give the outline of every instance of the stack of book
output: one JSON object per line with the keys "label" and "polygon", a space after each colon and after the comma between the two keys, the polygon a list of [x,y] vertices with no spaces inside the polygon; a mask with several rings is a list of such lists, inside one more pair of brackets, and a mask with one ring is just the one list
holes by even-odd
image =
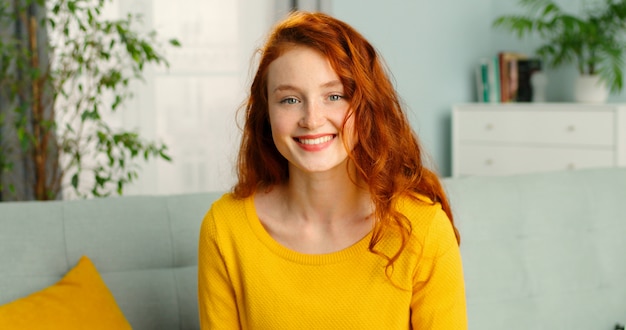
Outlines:
{"label": "stack of book", "polygon": [[541,70],[541,60],[536,58],[531,58],[521,53],[503,51],[490,58],[481,58],[479,64],[476,69],[476,81],[478,102],[491,103],[526,102],[532,101],[532,87],[530,79],[533,73]]}

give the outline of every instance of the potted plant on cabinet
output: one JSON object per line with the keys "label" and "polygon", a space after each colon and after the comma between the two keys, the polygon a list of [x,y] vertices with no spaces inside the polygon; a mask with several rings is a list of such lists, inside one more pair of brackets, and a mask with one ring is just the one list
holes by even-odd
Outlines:
{"label": "potted plant on cabinet", "polygon": [[528,9],[526,15],[506,15],[497,17],[492,26],[506,29],[517,34],[519,39],[536,32],[544,42],[536,50],[537,55],[544,59],[548,65],[554,68],[567,64],[574,63],[579,73],[575,86],[575,100],[581,102],[604,103],[610,92],[619,93],[623,87],[624,54],[626,50],[625,34],[626,30],[626,0],[606,0],[588,5],[578,14],[567,13],[554,0],[519,0],[520,4]]}

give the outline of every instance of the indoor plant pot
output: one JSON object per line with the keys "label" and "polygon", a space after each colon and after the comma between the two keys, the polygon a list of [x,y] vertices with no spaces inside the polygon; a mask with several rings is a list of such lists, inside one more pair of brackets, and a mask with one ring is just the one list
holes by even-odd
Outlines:
{"label": "indoor plant pot", "polygon": [[574,90],[574,98],[576,102],[585,103],[605,103],[608,98],[609,94],[609,90],[605,82],[601,80],[599,75],[579,75],[575,81]]}

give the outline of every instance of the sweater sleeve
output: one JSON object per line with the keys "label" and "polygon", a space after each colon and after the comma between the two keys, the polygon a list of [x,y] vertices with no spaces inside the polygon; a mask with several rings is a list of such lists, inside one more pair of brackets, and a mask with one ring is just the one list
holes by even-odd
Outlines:
{"label": "sweater sleeve", "polygon": [[219,247],[217,230],[215,224],[214,210],[212,208],[207,214],[204,219],[200,231],[198,261],[198,284],[199,316],[201,329],[240,329],[236,300],[233,289],[225,263],[225,261]]}
{"label": "sweater sleeve", "polygon": [[450,221],[444,212],[440,208],[436,213],[434,218],[423,241],[423,252],[415,273],[411,306],[411,321],[413,329],[429,329],[433,330],[444,329],[467,329],[467,320],[464,282],[460,252]]}

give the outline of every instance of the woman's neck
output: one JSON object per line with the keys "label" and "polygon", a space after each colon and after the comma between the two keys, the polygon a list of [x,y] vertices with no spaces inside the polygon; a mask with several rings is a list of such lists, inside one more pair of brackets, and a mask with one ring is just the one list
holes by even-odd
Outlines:
{"label": "woman's neck", "polygon": [[283,186],[280,193],[284,199],[286,210],[297,218],[308,222],[315,221],[326,223],[334,222],[340,219],[362,218],[363,214],[369,215],[372,211],[369,193],[364,182],[358,178],[353,169],[350,174],[343,165],[333,170],[321,173],[303,173],[296,170],[290,171],[290,178],[287,184]]}
{"label": "woman's neck", "polygon": [[335,170],[322,173],[305,173],[294,170],[290,172],[290,179],[286,184],[274,186],[271,190],[260,191],[255,197],[255,205],[259,219],[269,234],[277,241],[288,248],[304,253],[316,254],[334,252],[350,246],[361,239],[369,233],[373,225],[373,208],[368,191],[365,184],[355,176],[349,176],[344,166]]}

